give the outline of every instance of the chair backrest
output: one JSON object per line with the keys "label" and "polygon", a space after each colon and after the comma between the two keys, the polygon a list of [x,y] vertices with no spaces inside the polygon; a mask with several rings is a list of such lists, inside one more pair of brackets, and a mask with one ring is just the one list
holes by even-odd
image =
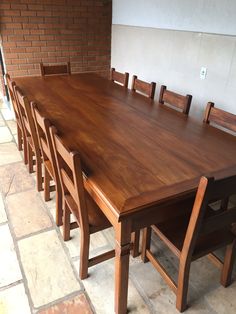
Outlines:
{"label": "chair backrest", "polygon": [[70,61],[65,64],[49,65],[45,65],[42,63],[40,63],[41,74],[42,76],[55,75],[62,74],[66,74],[70,75],[71,73]]}
{"label": "chair backrest", "polygon": [[236,115],[233,114],[225,111],[221,109],[217,108],[214,107],[214,103],[212,102],[208,102],[205,112],[204,118],[204,122],[210,124],[211,122],[215,124],[231,131],[236,132]]}
{"label": "chair backrest", "polygon": [[61,185],[58,171],[57,167],[56,158],[54,152],[53,145],[49,130],[52,125],[49,119],[46,118],[42,116],[38,109],[38,107],[36,103],[35,102],[31,102],[31,108],[34,121],[38,138],[40,147],[42,154],[44,162],[45,161],[49,160],[51,162],[54,174],[54,179],[56,184],[57,190],[61,188]]}
{"label": "chair backrest", "polygon": [[232,208],[227,208],[223,210],[221,209],[225,206],[220,206],[219,210],[213,211],[213,209],[211,214],[207,211],[209,204],[218,201],[225,202],[225,199],[228,199],[231,195],[236,194],[236,175],[217,180],[213,178],[202,177],[199,184],[190,219],[184,242],[183,248],[183,252],[187,255],[188,254],[192,254],[197,240],[202,237],[208,235],[212,235],[213,240],[214,238],[215,232],[221,230],[231,229],[232,223],[236,222],[236,206]]}
{"label": "chair backrest", "polygon": [[83,177],[81,163],[79,153],[70,151],[66,148],[61,139],[58,135],[56,128],[52,125],[50,128],[50,134],[52,141],[54,153],[60,180],[62,189],[64,196],[69,195],[72,197],[78,208],[78,212],[74,213],[79,221],[80,225],[84,228],[88,227],[88,215],[86,205]]}
{"label": "chair backrest", "polygon": [[159,103],[164,104],[166,103],[178,109],[187,116],[189,113],[190,108],[192,99],[192,95],[188,95],[184,96],[169,90],[166,89],[168,88],[164,85],[162,85],[160,91],[159,99]]}
{"label": "chair backrest", "polygon": [[29,101],[27,97],[23,93],[20,88],[16,86],[14,90],[16,95],[17,102],[20,112],[23,126],[26,137],[31,137],[35,150],[36,154],[40,155],[39,144],[37,135],[35,127],[31,110]]}
{"label": "chair backrest", "polygon": [[137,91],[145,95],[151,99],[154,99],[155,94],[156,84],[155,82],[148,83],[139,79],[138,78],[136,75],[133,75],[133,78],[131,90],[136,92]]}
{"label": "chair backrest", "polygon": [[130,74],[126,72],[124,73],[119,72],[114,69],[116,68],[111,68],[111,70],[110,77],[111,81],[120,83],[121,84],[126,88],[128,87],[129,75]]}
{"label": "chair backrest", "polygon": [[19,109],[18,106],[15,93],[15,89],[16,83],[13,81],[11,79],[9,74],[6,74],[5,76],[9,93],[10,97],[13,107],[14,112],[15,114],[16,120],[21,122]]}

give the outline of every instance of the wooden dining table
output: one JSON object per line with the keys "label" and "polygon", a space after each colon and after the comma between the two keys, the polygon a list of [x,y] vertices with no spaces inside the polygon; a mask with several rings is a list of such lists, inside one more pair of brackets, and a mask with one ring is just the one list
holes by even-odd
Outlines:
{"label": "wooden dining table", "polygon": [[114,227],[115,233],[115,313],[126,313],[127,309],[128,278],[129,270],[129,258],[132,247],[131,240],[131,233],[165,219],[169,215],[178,215],[171,208],[171,204],[179,200],[184,199],[195,193],[200,177],[204,175],[219,177],[236,174],[236,137],[204,123],[198,118],[187,116],[127,89],[115,83],[91,73],[45,77],[24,77],[15,79],[16,83],[28,97],[30,101],[36,101],[40,112],[56,126],[64,142],[70,149],[79,151],[84,171],[86,175],[85,187]]}

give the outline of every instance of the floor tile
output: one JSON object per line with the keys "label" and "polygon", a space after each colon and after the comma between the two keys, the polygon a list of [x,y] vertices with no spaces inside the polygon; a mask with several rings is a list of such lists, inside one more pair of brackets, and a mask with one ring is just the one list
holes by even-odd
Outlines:
{"label": "floor tile", "polygon": [[2,165],[9,164],[15,162],[21,161],[22,159],[22,158],[15,144],[16,143],[10,142],[12,143],[4,143],[0,145],[0,166]]}
{"label": "floor tile", "polygon": [[7,121],[7,124],[11,131],[13,135],[17,134],[17,124],[15,120],[11,120]]}
{"label": "floor tile", "polygon": [[80,294],[80,295],[73,298],[57,304],[47,309],[38,312],[38,314],[76,314],[74,313],[81,314],[91,314],[93,313],[87,300],[85,295],[84,294]]}
{"label": "floor tile", "polygon": [[6,125],[4,120],[1,116],[1,113],[0,116],[0,127],[5,126]]}
{"label": "floor tile", "polygon": [[11,134],[7,126],[1,126],[0,129],[0,143],[4,143],[11,142],[13,139]]}
{"label": "floor tile", "polygon": [[[97,314],[109,314],[114,312],[114,259],[101,263],[93,267],[89,268],[89,277],[83,281],[83,283]],[[142,314],[150,313],[149,309],[140,296],[131,281],[129,281],[129,286],[128,305],[129,313],[144,313]],[[76,260],[75,265],[78,272],[79,270],[79,262]]]}
{"label": "floor tile", "polygon": [[[98,254],[101,254],[112,249],[114,249],[113,248],[108,241],[107,241],[102,232],[98,232],[96,233],[91,235],[90,238],[90,257],[92,257]],[[70,231],[71,238],[70,240],[65,242],[66,245],[69,251],[70,256],[73,257],[78,257],[80,254],[80,229],[78,228]],[[62,226],[61,228],[60,227],[62,233]]]}
{"label": "floor tile", "polygon": [[0,272],[0,287],[6,286],[19,280],[23,278],[22,277],[15,250],[14,246],[8,225],[3,225],[1,226],[0,227],[0,259],[1,263]]}
{"label": "floor tile", "polygon": [[80,285],[76,278],[72,268],[58,238],[56,231],[49,231],[18,241],[21,259],[25,274],[27,278],[28,286],[34,305],[36,308],[49,303],[81,289]]}
{"label": "floor tile", "polygon": [[6,222],[7,220],[6,211],[5,213],[5,208],[1,192],[0,195],[0,223]]}
{"label": "floor tile", "polygon": [[35,189],[35,182],[33,178],[29,174],[27,168],[23,163],[22,160],[21,162],[7,165],[0,167],[0,175],[1,179],[0,184],[0,189],[4,195],[8,195],[26,190],[33,189]]}
{"label": "floor tile", "polygon": [[206,293],[205,298],[208,303],[216,313],[225,314],[235,314],[236,310],[236,282],[232,282],[234,283],[230,286],[226,288],[219,286],[215,289],[210,291],[211,292]]}
{"label": "floor tile", "polygon": [[39,194],[34,190],[27,191],[14,194],[7,196],[6,201],[9,216],[12,224],[13,230],[16,236],[17,237],[21,237],[29,234],[52,226],[51,222],[46,209],[42,200]]}
{"label": "floor tile", "polygon": [[2,291],[0,291],[0,313],[3,314],[20,314],[18,313],[25,314],[29,314],[31,313],[29,305],[27,296],[26,296],[23,284],[19,284],[19,285],[14,286]]}
{"label": "floor tile", "polygon": [[0,108],[3,117],[6,121],[14,119],[14,115],[12,111],[8,108],[2,108],[1,110]]}
{"label": "floor tile", "polygon": [[1,94],[0,96],[0,109],[7,108],[8,108],[8,107],[5,101],[4,102],[2,98],[1,100]]}

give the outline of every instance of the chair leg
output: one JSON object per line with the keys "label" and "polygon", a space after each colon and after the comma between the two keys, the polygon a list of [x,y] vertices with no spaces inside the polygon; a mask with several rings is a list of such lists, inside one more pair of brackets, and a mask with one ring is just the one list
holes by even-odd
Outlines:
{"label": "chair leg", "polygon": [[90,237],[89,233],[86,233],[81,230],[83,229],[80,229],[81,232],[80,237],[80,271],[79,273],[80,279],[84,279],[88,277],[88,273],[89,255],[89,251]]}
{"label": "chair leg", "polygon": [[18,124],[17,125],[17,134],[18,146],[18,150],[21,151],[23,150],[22,143],[22,137],[23,135],[21,130]]}
{"label": "chair leg", "polygon": [[45,202],[49,201],[50,199],[50,176],[46,167],[44,165],[44,198]]}
{"label": "chair leg", "polygon": [[140,232],[139,230],[134,232],[131,235],[131,241],[133,245],[133,247],[131,251],[131,254],[134,258],[138,256],[139,254],[139,248],[140,236]]}
{"label": "chair leg", "polygon": [[65,201],[64,203],[63,220],[63,237],[64,241],[66,241],[70,240],[70,211]]}
{"label": "chair leg", "polygon": [[33,152],[31,147],[28,143],[27,145],[28,159],[28,165],[29,173],[33,173]]}
{"label": "chair leg", "polygon": [[61,189],[56,186],[56,225],[58,226],[62,226],[63,222],[63,205],[62,207],[63,202],[62,197],[62,193]]}
{"label": "chair leg", "polygon": [[37,189],[39,192],[43,190],[43,185],[42,168],[42,164],[41,157],[36,155],[36,177],[37,185]]}
{"label": "chair leg", "polygon": [[148,262],[148,258],[146,256],[146,250],[149,250],[150,249],[151,241],[151,228],[149,227],[144,229],[143,230],[143,234],[142,247],[141,258],[144,263]]}
{"label": "chair leg", "polygon": [[28,163],[28,151],[27,142],[25,137],[23,137],[23,148],[24,160],[24,164],[27,165]]}
{"label": "chair leg", "polygon": [[182,262],[180,258],[179,268],[178,281],[178,283],[176,297],[176,308],[181,312],[185,311],[187,307],[187,296],[189,280],[189,276],[191,263],[191,260]]}
{"label": "chair leg", "polygon": [[236,241],[235,239],[232,243],[227,246],[225,255],[224,262],[221,274],[221,284],[225,287],[229,286],[231,284],[231,280],[233,267],[235,256]]}

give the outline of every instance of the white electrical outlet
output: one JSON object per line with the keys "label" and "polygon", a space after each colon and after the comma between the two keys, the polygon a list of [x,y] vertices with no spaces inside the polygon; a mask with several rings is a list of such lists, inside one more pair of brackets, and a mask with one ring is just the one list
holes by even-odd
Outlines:
{"label": "white electrical outlet", "polygon": [[200,74],[200,79],[202,80],[206,79],[207,72],[207,68],[205,67],[201,67]]}

